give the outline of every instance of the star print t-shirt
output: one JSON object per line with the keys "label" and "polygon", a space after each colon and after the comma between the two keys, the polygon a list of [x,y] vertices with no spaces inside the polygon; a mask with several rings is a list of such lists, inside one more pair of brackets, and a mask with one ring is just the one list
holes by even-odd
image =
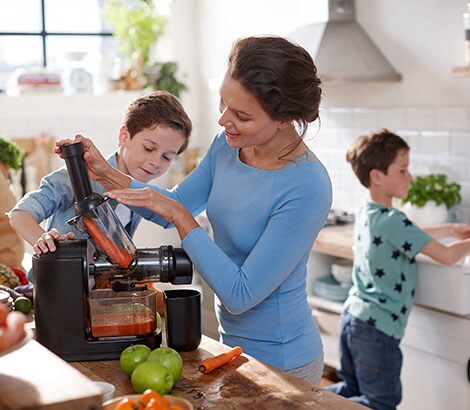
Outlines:
{"label": "star print t-shirt", "polygon": [[359,212],[356,217],[354,233],[354,254],[353,283],[348,298],[345,303],[345,308],[352,315],[394,338],[400,340],[403,336],[405,327],[413,302],[415,289],[416,271],[415,256],[432,238],[408,219],[404,213],[394,208],[387,208],[381,205],[368,202]]}

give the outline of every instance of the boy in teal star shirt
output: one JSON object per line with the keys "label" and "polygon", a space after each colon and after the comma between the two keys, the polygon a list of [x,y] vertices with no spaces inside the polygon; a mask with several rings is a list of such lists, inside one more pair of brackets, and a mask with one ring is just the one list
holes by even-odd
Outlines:
{"label": "boy in teal star shirt", "polygon": [[[400,377],[402,362],[402,354],[399,346],[414,299],[416,272],[415,256],[420,252],[443,264],[453,264],[470,253],[470,224],[445,224],[434,227],[421,229],[408,219],[404,213],[392,207],[393,197],[404,199],[407,195],[412,177],[408,171],[409,159],[409,145],[401,138],[385,129],[370,135],[359,137],[348,150],[346,158],[359,180],[369,190],[369,200],[357,214],[354,229],[354,249],[353,284],[344,305],[341,323],[340,346],[341,369],[338,373],[343,380],[327,388],[327,389],[368,407],[378,410],[395,409],[402,397]],[[450,236],[461,239],[446,246],[435,240]]]}

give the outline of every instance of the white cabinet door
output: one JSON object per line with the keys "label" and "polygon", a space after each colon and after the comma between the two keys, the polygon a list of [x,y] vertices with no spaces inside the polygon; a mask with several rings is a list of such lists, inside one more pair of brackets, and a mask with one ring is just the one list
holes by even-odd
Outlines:
{"label": "white cabinet door", "polygon": [[398,407],[399,410],[442,410],[446,409],[459,410],[470,410],[470,385],[467,379],[467,363],[456,363],[411,347],[402,345],[402,349],[404,356],[404,362],[402,372],[403,401]]}

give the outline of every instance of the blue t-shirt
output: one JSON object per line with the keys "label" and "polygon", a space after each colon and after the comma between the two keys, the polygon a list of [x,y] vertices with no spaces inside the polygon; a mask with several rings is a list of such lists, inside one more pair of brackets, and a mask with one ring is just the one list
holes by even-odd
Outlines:
{"label": "blue t-shirt", "polygon": [[[279,170],[263,170],[251,167],[240,161],[239,151],[227,145],[225,133],[221,132],[215,139],[200,165],[180,184],[170,191],[158,190],[183,204],[195,215],[206,209],[214,234],[213,242],[202,227],[191,231],[182,242],[183,247],[204,279],[216,294],[215,306],[222,341],[230,346],[239,345],[249,354],[274,366],[288,371],[314,360],[322,351],[321,339],[306,298],[306,266],[313,243],[324,223],[331,205],[331,185],[327,171],[318,160],[297,163]],[[163,225],[168,224],[150,211],[141,209],[143,216]],[[132,181],[132,188],[140,188],[146,185]]]}
{"label": "blue t-shirt", "polygon": [[368,202],[359,212],[356,217],[354,233],[354,251],[353,284],[344,306],[350,314],[368,323],[387,335],[399,340],[403,337],[406,324],[414,299],[416,276],[416,269],[415,256],[432,238],[408,219],[404,213],[394,208],[389,208],[373,203]]}

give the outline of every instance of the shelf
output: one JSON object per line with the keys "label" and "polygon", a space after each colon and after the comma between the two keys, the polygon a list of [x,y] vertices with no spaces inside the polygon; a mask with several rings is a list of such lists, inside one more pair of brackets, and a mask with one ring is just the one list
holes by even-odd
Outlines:
{"label": "shelf", "polygon": [[468,66],[463,66],[453,67],[452,69],[452,73],[453,77],[458,78],[470,78],[470,65]]}
{"label": "shelf", "polygon": [[343,303],[328,300],[316,295],[312,295],[307,297],[307,301],[311,307],[314,307],[339,314],[341,314],[343,306]]}

